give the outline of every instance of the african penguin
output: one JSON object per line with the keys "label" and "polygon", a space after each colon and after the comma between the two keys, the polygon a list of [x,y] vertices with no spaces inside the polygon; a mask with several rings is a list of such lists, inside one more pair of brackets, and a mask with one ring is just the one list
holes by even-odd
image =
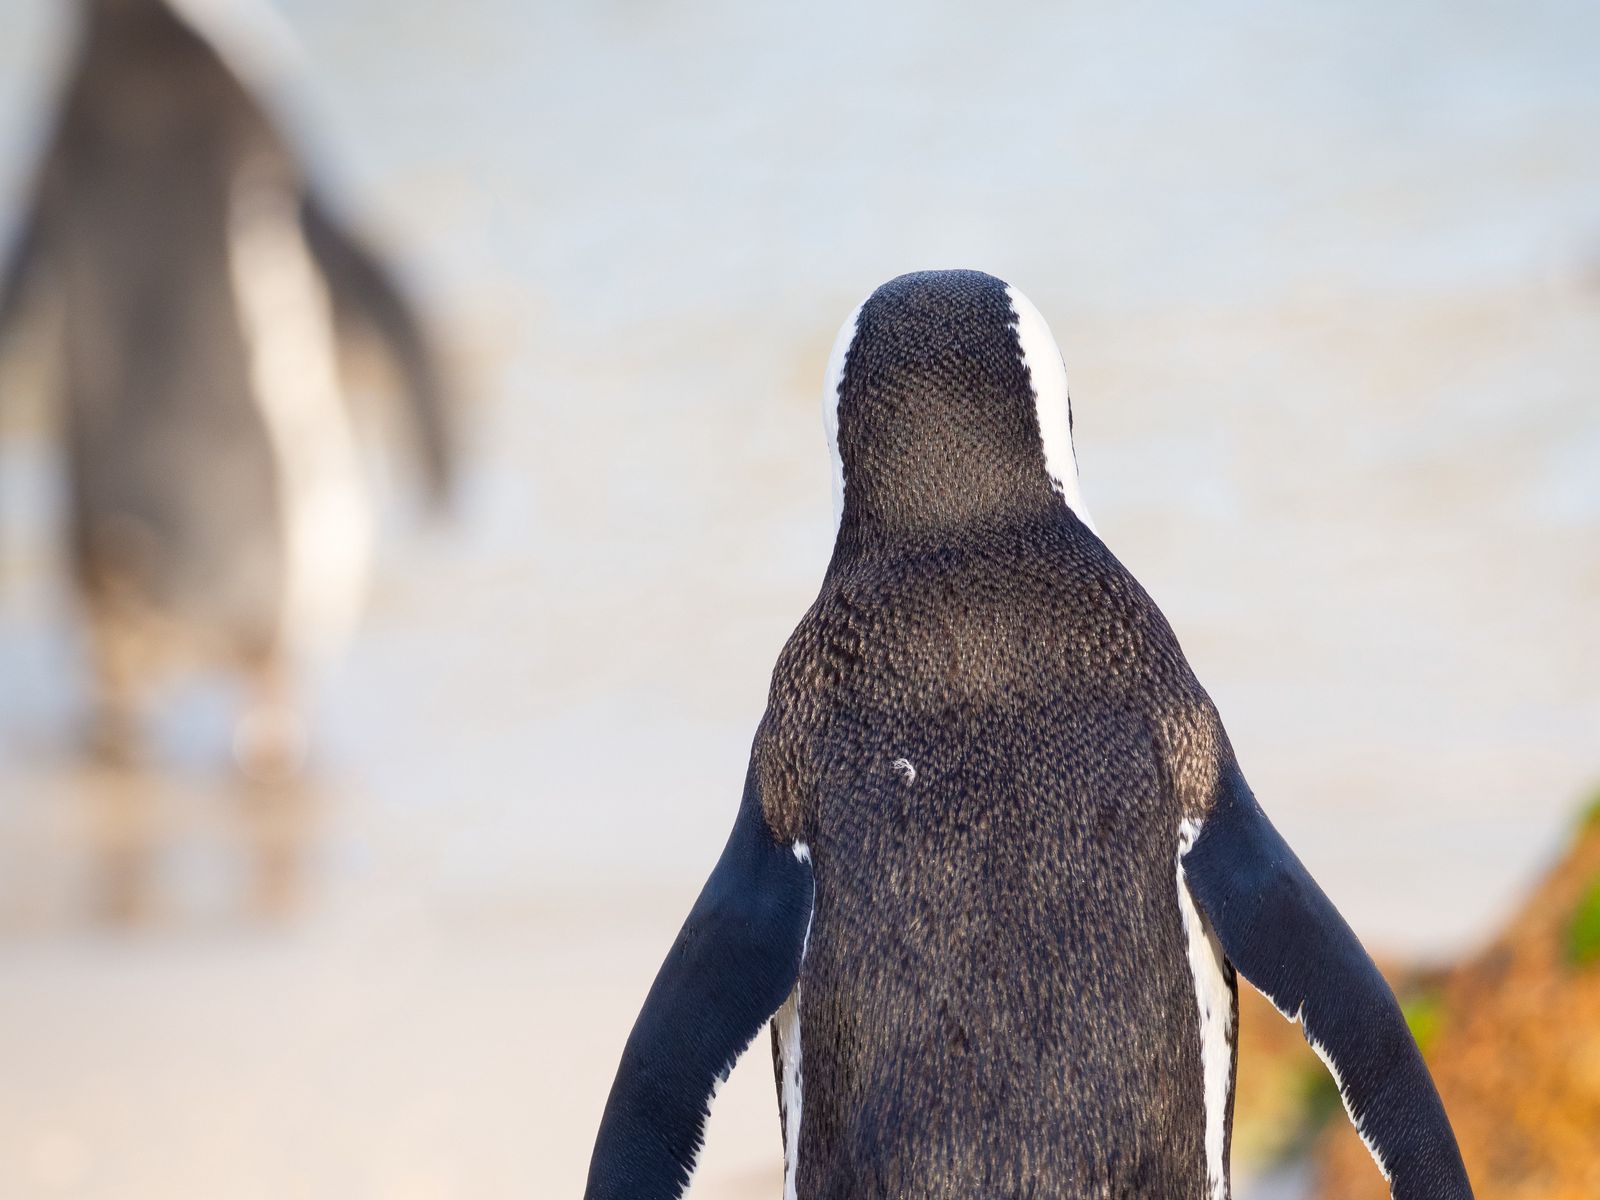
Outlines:
{"label": "african penguin", "polygon": [[837,538],[820,594],[779,657],[731,837],[650,991],[626,1046],[601,1123],[588,1177],[589,1200],[676,1198],[688,1187],[711,1097],[739,1055],[771,1019],[788,1198],[989,1197],[1227,1199],[1238,970],[1303,1029],[1335,1075],[1347,1108],[1399,1200],[1463,1200],[1471,1194],[1450,1125],[1394,998],[1353,934],[1264,816],[1244,781],[1215,710],[1191,672],[1163,615],[1095,533],[1078,491],[1063,361],[1038,312],[1015,290],[985,273],[949,271],[905,275],[879,287],[844,325],[829,367],[824,410],[836,467]]}
{"label": "african penguin", "polygon": [[18,234],[0,279],[0,337],[17,323],[25,293],[53,299],[70,500],[71,559],[86,615],[98,689],[97,741],[110,752],[129,750],[152,682],[176,661],[242,670],[252,695],[236,739],[242,759],[266,769],[292,765],[300,746],[291,682],[305,664],[337,646],[356,618],[367,574],[373,523],[356,432],[339,373],[340,355],[357,332],[376,342],[396,368],[432,495],[443,496],[451,474],[451,428],[436,357],[413,309],[378,258],[335,218],[257,89],[265,79],[236,36],[243,0],[83,0],[79,46]]}

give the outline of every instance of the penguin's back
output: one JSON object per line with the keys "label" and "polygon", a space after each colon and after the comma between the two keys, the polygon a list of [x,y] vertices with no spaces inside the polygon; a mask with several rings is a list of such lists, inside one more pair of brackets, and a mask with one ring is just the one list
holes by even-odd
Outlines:
{"label": "penguin's back", "polygon": [[1159,611],[1103,545],[1063,510],[1057,518],[970,533],[938,544],[839,561],[779,665],[763,746],[764,788],[773,829],[808,846],[816,881],[815,911],[798,992],[801,1109],[797,1174],[800,1195],[1007,1195],[1203,1197],[1206,1193],[1201,1046],[1175,871],[1179,822],[1208,781],[1171,778],[1172,745],[1218,737],[1213,715]]}

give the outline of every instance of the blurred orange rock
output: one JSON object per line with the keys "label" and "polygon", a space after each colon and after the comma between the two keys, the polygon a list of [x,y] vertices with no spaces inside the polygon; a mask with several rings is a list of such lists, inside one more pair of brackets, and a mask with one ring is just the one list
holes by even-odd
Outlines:
{"label": "blurred orange rock", "polygon": [[[1413,998],[1410,1008],[1424,1017],[1414,1024],[1456,1130],[1478,1200],[1596,1200],[1600,1195],[1600,803],[1594,804],[1571,846],[1498,939],[1480,954],[1446,973],[1436,992]],[[1385,1200],[1388,1191],[1347,1122],[1331,1122],[1317,1149],[1317,1195],[1323,1200]]]}

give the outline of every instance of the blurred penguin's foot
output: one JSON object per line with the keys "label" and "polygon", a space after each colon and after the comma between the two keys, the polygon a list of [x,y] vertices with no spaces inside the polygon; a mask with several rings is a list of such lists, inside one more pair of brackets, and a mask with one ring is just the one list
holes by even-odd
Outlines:
{"label": "blurred penguin's foot", "polygon": [[305,724],[297,710],[287,705],[271,704],[252,707],[236,724],[233,739],[233,756],[238,769],[249,780],[262,783],[278,783],[296,779],[305,767],[308,740]]}
{"label": "blurred penguin's foot", "polygon": [[159,914],[156,891],[157,866],[164,838],[160,804],[161,788],[158,779],[119,767],[91,773],[84,777],[90,814],[89,837],[94,853],[94,868],[90,883],[90,905],[94,921],[110,926],[124,927],[150,924]]}
{"label": "blurred penguin's foot", "polygon": [[144,727],[163,640],[125,583],[101,575],[87,592],[89,657],[92,674],[92,710],[85,736],[85,749],[91,761],[108,769],[125,770],[147,765]]}
{"label": "blurred penguin's foot", "polygon": [[279,647],[262,647],[246,656],[243,665],[246,700],[244,711],[234,729],[233,752],[236,765],[246,779],[257,784],[287,783],[299,777],[307,762],[308,730],[298,703],[291,667]]}
{"label": "blurred penguin's foot", "polygon": [[306,907],[309,862],[325,797],[303,778],[270,782],[245,777],[241,788],[243,828],[252,858],[251,883],[245,898],[249,916],[257,921],[282,922],[300,915]]}
{"label": "blurred penguin's foot", "polygon": [[107,849],[96,866],[91,905],[94,920],[101,924],[116,927],[128,927],[151,924],[159,914],[154,892],[151,856],[144,847],[124,846]]}
{"label": "blurred penguin's foot", "polygon": [[128,711],[115,707],[102,707],[91,716],[84,731],[84,752],[92,763],[108,769],[122,771],[135,769],[145,764],[144,746],[139,721]]}

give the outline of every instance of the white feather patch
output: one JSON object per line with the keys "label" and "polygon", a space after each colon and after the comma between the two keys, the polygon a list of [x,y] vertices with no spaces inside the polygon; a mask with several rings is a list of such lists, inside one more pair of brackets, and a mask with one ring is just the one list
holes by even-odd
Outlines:
{"label": "white feather patch", "polygon": [[275,457],[283,548],[282,638],[291,654],[331,650],[349,634],[356,622],[367,579],[373,524],[353,423],[339,381],[331,302],[303,237],[295,195],[286,187],[246,168],[235,182],[229,217],[229,267],[248,359],[251,383]]}
{"label": "white feather patch", "polygon": [[834,518],[836,534],[842,521],[845,484],[838,439],[839,431],[840,394],[847,357],[856,335],[860,316],[866,300],[862,300],[849,315],[838,331],[827,364],[822,395],[822,416],[832,466]]}
{"label": "white feather patch", "polygon": [[[782,1070],[782,1084],[779,1098],[785,1142],[785,1173],[784,1200],[796,1200],[801,1125],[803,1114],[803,1074],[800,1018],[801,986],[798,980],[790,995],[774,1018]],[[797,840],[791,848],[798,862],[811,863],[811,853],[807,844]],[[808,917],[801,953],[802,968],[808,951],[814,910]]]}
{"label": "white feather patch", "polygon": [[798,983],[774,1019],[782,1068],[780,1102],[785,1144],[784,1200],[796,1200],[801,1125],[803,1114],[803,1080],[800,1011],[801,990]]}
{"label": "white feather patch", "polygon": [[1228,1200],[1228,1177],[1226,1157],[1228,1097],[1232,1086],[1232,1039],[1235,1021],[1234,996],[1223,971],[1223,955],[1215,937],[1196,909],[1186,878],[1182,860],[1199,835],[1200,823],[1185,819],[1179,827],[1176,875],[1178,896],[1198,1011],[1206,1121],[1205,1138],[1208,1183],[1212,1200]]}
{"label": "white feather patch", "polygon": [[1031,379],[1047,471],[1066,504],[1084,525],[1094,532],[1095,527],[1082,497],[1072,437],[1067,375],[1062,354],[1043,317],[1032,303],[1017,288],[1007,285],[1007,293],[1016,316],[1017,338]]}

